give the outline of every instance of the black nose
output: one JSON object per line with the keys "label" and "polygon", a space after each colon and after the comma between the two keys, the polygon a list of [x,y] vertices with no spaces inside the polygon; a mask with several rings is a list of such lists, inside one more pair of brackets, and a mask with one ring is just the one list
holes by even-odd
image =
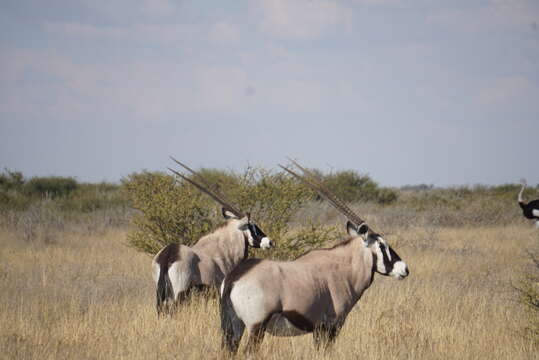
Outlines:
{"label": "black nose", "polygon": [[406,276],[410,275],[408,274],[410,273],[408,268],[404,269],[406,270]]}

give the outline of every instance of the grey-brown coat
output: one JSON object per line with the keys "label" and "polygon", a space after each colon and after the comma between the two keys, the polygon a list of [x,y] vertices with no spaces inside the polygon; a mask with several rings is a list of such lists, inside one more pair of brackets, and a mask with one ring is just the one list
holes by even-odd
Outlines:
{"label": "grey-brown coat", "polygon": [[[157,308],[159,312],[184,299],[192,288],[218,287],[226,275],[238,264],[248,256],[248,247],[263,248],[270,248],[272,243],[255,224],[251,224],[247,216],[240,219],[228,210],[222,210],[227,222],[218,227],[211,233],[202,237],[191,247],[179,244],[171,244],[163,248],[152,260],[153,276],[157,286]],[[253,231],[254,226],[258,231]]]}
{"label": "grey-brown coat", "polygon": [[226,221],[225,225],[219,226],[211,233],[202,237],[191,247],[179,244],[170,244],[159,251],[152,261],[153,276],[156,283],[156,298],[158,314],[168,310],[189,295],[190,290],[194,288],[217,287],[228,273],[239,263],[248,256],[248,246],[267,249],[273,247],[273,243],[251,219],[249,214],[244,214],[225,199],[223,195],[211,190],[210,186],[202,176],[186,165],[173,158],[171,159],[191,173],[206,186],[201,185],[197,181],[169,168],[177,176],[209,196],[223,206],[222,213]]}
{"label": "grey-brown coat", "polygon": [[313,250],[293,261],[284,262],[256,259],[248,259],[235,268],[225,279],[221,288],[221,322],[223,334],[223,346],[230,352],[236,352],[245,327],[249,334],[247,347],[249,351],[255,350],[263,338],[265,331],[277,336],[291,336],[313,333],[316,347],[320,346],[324,339],[331,343],[337,335],[350,311],[373,281],[374,272],[399,278],[404,278],[409,274],[407,266],[385,242],[380,235],[369,231],[365,225],[358,231],[357,227],[349,222],[347,227],[350,238],[333,248]]}
{"label": "grey-brown coat", "polygon": [[221,298],[220,305],[222,336],[222,347],[234,354],[237,350],[243,333],[246,327],[249,335],[246,351],[254,351],[263,339],[265,331],[280,336],[292,336],[312,332],[317,348],[323,343],[328,344],[333,342],[350,311],[373,281],[374,272],[395,277],[400,279],[409,275],[408,267],[380,235],[368,227],[364,221],[333,193],[310,171],[291,160],[303,172],[303,176],[285,167],[282,168],[314,190],[348,218],[347,231],[350,237],[334,248],[314,250],[292,261],[282,262],[257,259],[250,259],[237,266],[225,279],[221,287]]}

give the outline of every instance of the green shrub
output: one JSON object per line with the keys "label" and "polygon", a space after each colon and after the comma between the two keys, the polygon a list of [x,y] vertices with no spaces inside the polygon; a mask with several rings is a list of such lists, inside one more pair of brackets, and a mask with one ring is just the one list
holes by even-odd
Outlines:
{"label": "green shrub", "polygon": [[367,176],[360,175],[354,171],[350,170],[345,171],[341,171],[324,176],[324,184],[340,198],[351,202],[363,200],[365,201],[372,200],[376,197],[377,185]]}
{"label": "green shrub", "polygon": [[381,204],[390,204],[396,201],[398,197],[398,195],[396,191],[386,188],[380,188],[377,183],[372,180],[368,175],[361,175],[352,170],[346,170],[333,173],[323,177],[323,183],[340,198],[348,202],[367,202],[371,201]]}
{"label": "green shrub", "polygon": [[237,189],[241,186],[240,183],[240,178],[235,174],[229,171],[225,171],[216,169],[202,169],[199,171],[197,171],[205,181],[206,183],[210,184],[212,189],[223,194],[227,194],[233,189]]}
{"label": "green shrub", "polygon": [[249,212],[254,216],[254,220],[259,224],[266,234],[278,241],[286,235],[291,217],[305,202],[312,198],[314,194],[308,189],[296,180],[291,178],[283,173],[272,173],[264,169],[251,167],[238,177],[240,186],[232,191],[231,195],[244,211]]}
{"label": "green shrub", "polygon": [[127,205],[127,201],[119,185],[102,182],[103,183],[93,184],[84,183],[78,185],[77,189],[73,191],[68,195],[57,199],[58,206],[64,211],[68,212],[87,213],[91,213],[100,210],[115,208],[125,208]]}
{"label": "green shrub", "polygon": [[28,196],[22,195],[20,191],[25,182],[23,174],[20,172],[11,171],[4,168],[4,172],[0,173],[0,211],[6,211],[11,209],[18,210],[22,210],[27,208],[31,202]]}
{"label": "green shrub", "polygon": [[136,229],[127,235],[129,243],[136,248],[153,254],[166,245],[172,243],[179,243],[190,245],[216,225],[215,207],[208,198],[202,196],[200,192],[190,185],[175,180],[172,176],[162,173],[143,172],[129,175],[123,182],[123,187],[132,207],[140,211],[132,217],[132,223]]}
{"label": "green shrub", "polygon": [[455,208],[455,204],[450,201],[444,194],[439,192],[440,191],[426,191],[415,194],[409,197],[405,203],[408,206],[412,208],[417,211],[422,211],[439,208]]}
{"label": "green shrub", "polygon": [[4,169],[4,173],[0,173],[0,191],[6,191],[14,189],[17,190],[24,184],[24,177],[21,172],[11,171],[8,169]]}
{"label": "green shrub", "polygon": [[95,184],[87,183],[78,183],[73,177],[36,177],[26,180],[21,172],[13,172],[6,169],[4,173],[0,173],[0,209],[20,211],[26,210],[32,204],[40,202],[44,199],[55,202],[52,206],[58,206],[60,211],[88,213],[94,211],[114,207],[120,207],[125,206],[125,201],[118,185],[104,182]]}
{"label": "green shrub", "polygon": [[310,250],[320,248],[327,247],[330,243],[345,237],[345,236],[341,228],[337,225],[329,225],[316,224],[308,220],[307,219],[306,224],[291,231],[287,236],[283,237],[277,247],[272,252],[272,257],[282,260],[290,260],[296,258]]}
{"label": "green shrub", "polygon": [[0,190],[0,211],[3,212],[11,210],[19,211],[27,209],[34,200],[33,199],[18,192],[13,190],[6,191],[4,190]]}
{"label": "green shrub", "polygon": [[394,190],[387,188],[380,188],[378,192],[376,201],[380,204],[385,205],[387,205],[392,204],[396,202],[398,198],[398,193]]}
{"label": "green shrub", "polygon": [[31,196],[47,197],[54,198],[68,195],[76,189],[77,189],[78,185],[77,181],[71,177],[60,177],[53,176],[49,177],[35,177],[24,183],[23,192]]}
{"label": "green shrub", "polygon": [[[136,229],[128,235],[128,239],[133,246],[143,251],[154,253],[168,243],[177,243],[191,245],[203,235],[210,232],[222,220],[220,206],[192,186],[182,181],[177,181],[171,176],[161,173],[132,174],[122,182],[133,207],[141,211],[132,218]],[[286,236],[291,217],[306,201],[312,198],[313,194],[301,184],[281,173],[272,173],[263,169],[251,167],[239,175],[212,170],[200,170],[206,180],[212,179],[212,188],[218,188],[232,204],[245,213],[249,212],[256,223],[262,228],[265,233],[278,243]]]}

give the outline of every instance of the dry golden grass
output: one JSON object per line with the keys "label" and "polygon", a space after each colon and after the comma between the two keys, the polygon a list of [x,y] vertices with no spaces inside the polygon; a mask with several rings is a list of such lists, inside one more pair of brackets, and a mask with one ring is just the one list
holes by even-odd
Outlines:
{"label": "dry golden grass", "polygon": [[[294,358],[301,359],[343,358],[392,359],[538,359],[539,349],[522,334],[527,324],[526,312],[512,288],[523,276],[530,261],[524,251],[539,242],[537,232],[523,225],[504,227],[449,229],[409,229],[387,239],[408,263],[412,273],[404,282],[378,276],[350,315],[332,351],[325,354],[314,352],[311,337],[285,338],[266,337],[257,358],[272,359]],[[125,247],[125,232],[110,232],[100,238],[62,233],[50,243],[26,243],[14,234],[0,231],[0,358],[41,359],[204,359],[221,358],[218,305],[216,299],[194,301],[173,318],[157,319],[154,307],[154,288],[150,272],[150,257]]]}

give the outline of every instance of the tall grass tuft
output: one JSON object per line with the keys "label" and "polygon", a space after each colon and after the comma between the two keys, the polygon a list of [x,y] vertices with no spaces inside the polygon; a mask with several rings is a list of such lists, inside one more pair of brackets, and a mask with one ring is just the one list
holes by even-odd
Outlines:
{"label": "tall grass tuft", "polygon": [[539,345],[539,253],[536,249],[534,252],[527,252],[531,261],[530,270],[524,277],[524,278],[516,288],[518,292],[520,300],[527,308],[529,325],[525,327],[527,337],[528,335],[535,343]]}

